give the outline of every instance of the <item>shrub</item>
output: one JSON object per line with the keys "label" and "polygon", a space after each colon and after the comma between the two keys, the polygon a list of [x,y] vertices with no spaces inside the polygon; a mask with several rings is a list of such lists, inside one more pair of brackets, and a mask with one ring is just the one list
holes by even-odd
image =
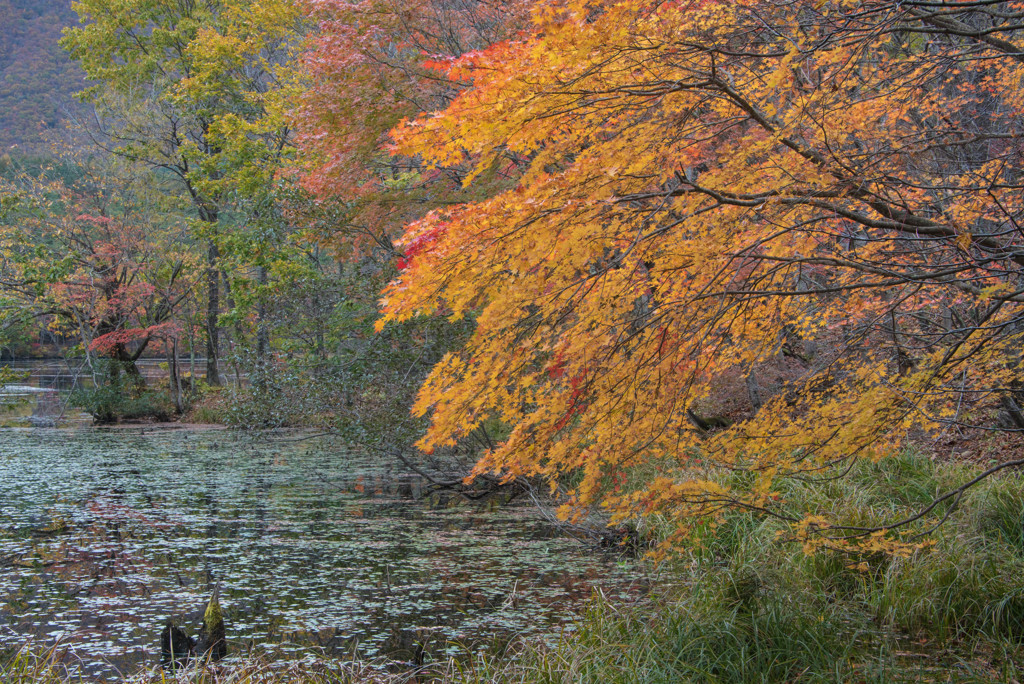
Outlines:
{"label": "shrub", "polygon": [[78,389],[71,393],[70,403],[90,414],[98,424],[115,423],[121,420],[150,419],[161,421],[171,420],[177,413],[167,390],[149,389],[120,374],[107,374],[106,382],[95,387]]}

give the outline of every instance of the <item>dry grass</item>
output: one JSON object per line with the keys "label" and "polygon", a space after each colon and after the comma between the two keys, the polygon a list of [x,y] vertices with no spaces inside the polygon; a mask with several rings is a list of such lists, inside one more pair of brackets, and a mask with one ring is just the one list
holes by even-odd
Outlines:
{"label": "dry grass", "polygon": [[[383,665],[337,661],[314,661],[274,662],[255,657],[242,659],[230,659],[221,663],[205,662],[174,670],[157,667],[139,672],[118,680],[124,684],[410,684],[451,681],[456,669],[452,663],[439,663],[416,670],[397,673],[388,671]],[[16,652],[7,654],[6,660],[0,658],[0,681],[4,684],[61,684],[92,683],[94,679],[77,672],[73,662],[58,648],[43,650],[27,646]]]}

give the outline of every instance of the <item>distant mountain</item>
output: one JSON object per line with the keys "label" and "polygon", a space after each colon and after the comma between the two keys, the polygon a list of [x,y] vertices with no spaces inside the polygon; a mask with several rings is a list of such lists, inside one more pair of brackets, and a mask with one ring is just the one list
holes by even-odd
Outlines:
{"label": "distant mountain", "polygon": [[75,24],[77,17],[70,8],[71,0],[0,0],[0,154],[14,146],[31,150],[40,146],[46,133],[61,129],[65,118],[62,110],[70,103],[72,94],[83,88],[84,74],[57,45],[63,28]]}

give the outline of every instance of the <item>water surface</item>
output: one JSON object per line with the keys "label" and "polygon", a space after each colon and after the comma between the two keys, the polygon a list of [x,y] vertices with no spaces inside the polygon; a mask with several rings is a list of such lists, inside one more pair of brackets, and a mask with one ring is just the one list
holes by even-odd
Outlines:
{"label": "water surface", "polygon": [[596,587],[612,597],[638,595],[637,569],[615,558],[598,555],[557,534],[531,503],[468,505],[449,495],[431,493],[428,484],[394,465],[329,440],[296,434],[257,438],[222,430],[131,428],[54,429],[0,429],[0,647],[20,644],[28,637],[65,645],[87,675],[103,677],[157,661],[159,629],[172,617],[193,631],[212,586],[219,583],[232,651],[270,649],[278,656],[300,655],[313,648],[332,654],[407,661],[441,656],[500,636],[552,633],[571,622]]}

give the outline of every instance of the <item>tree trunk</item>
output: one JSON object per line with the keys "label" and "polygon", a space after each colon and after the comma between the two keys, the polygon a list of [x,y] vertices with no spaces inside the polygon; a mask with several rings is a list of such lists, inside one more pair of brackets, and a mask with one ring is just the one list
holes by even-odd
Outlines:
{"label": "tree trunk", "polygon": [[257,339],[257,363],[261,365],[265,364],[269,350],[270,345],[269,336],[269,330],[267,322],[268,314],[266,303],[266,294],[262,289],[268,284],[268,276],[266,268],[262,265],[257,268],[257,281],[261,288],[257,312],[258,316]]}
{"label": "tree trunk", "polygon": [[182,396],[182,388],[180,376],[178,368],[178,357],[177,340],[172,338],[168,351],[169,379],[171,393],[175,404],[176,411],[180,416],[184,411],[184,404]]}
{"label": "tree trunk", "polygon": [[208,300],[206,323],[207,330],[206,367],[206,380],[209,385],[220,386],[222,382],[219,371],[219,329],[218,325],[220,288],[219,283],[220,274],[217,263],[219,255],[219,250],[214,240],[210,239],[208,243],[206,278],[207,276]]}
{"label": "tree trunk", "polygon": [[[240,321],[236,320],[234,327],[235,336],[233,340],[228,336],[231,362],[231,366],[235,376],[235,384],[236,388],[241,388],[240,357],[240,352],[245,349],[245,331]],[[226,271],[221,271],[226,301],[228,308],[232,310],[236,310],[236,303],[233,298],[230,280]]]}
{"label": "tree trunk", "polygon": [[112,384],[117,382],[122,370],[131,384],[131,391],[134,393],[141,392],[145,387],[145,381],[139,369],[136,364],[132,354],[130,354],[124,344],[118,344],[114,348],[111,358],[112,360],[110,374],[110,379]]}
{"label": "tree trunk", "polygon": [[763,402],[761,397],[759,385],[754,369],[750,367],[745,378],[745,382],[748,396],[755,413],[761,409]]}

